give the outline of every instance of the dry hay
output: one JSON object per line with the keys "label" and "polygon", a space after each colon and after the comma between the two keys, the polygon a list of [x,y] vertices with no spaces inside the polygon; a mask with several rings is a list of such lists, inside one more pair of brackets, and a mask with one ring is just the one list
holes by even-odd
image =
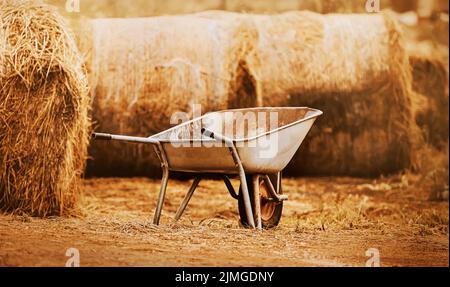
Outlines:
{"label": "dry hay", "polygon": [[435,147],[440,149],[445,148],[449,132],[449,123],[448,119],[449,115],[448,73],[448,71],[444,62],[439,59],[427,56],[416,54],[409,57],[413,78],[412,88],[414,92],[413,97],[414,111],[416,122],[422,130],[426,141]]}
{"label": "dry hay", "polygon": [[71,214],[75,210],[79,188],[79,179],[84,169],[88,139],[88,110],[87,81],[80,66],[82,62],[74,41],[64,21],[53,8],[36,1],[8,1],[0,3],[0,165],[0,209],[9,212],[25,213],[34,216],[62,215]]}
{"label": "dry hay", "polygon": [[[389,15],[322,15],[309,12],[291,12],[275,15],[252,15],[213,11],[193,15],[134,20],[94,20],[93,47],[99,51],[91,57],[94,104],[94,116],[100,124],[98,130],[137,135],[148,135],[167,128],[172,111],[189,111],[189,103],[200,103],[209,110],[254,106],[308,106],[321,109],[326,113],[313,129],[288,169],[291,174],[314,174],[368,176],[386,174],[408,168],[415,163],[411,150],[421,137],[414,125],[409,95],[411,79],[409,64],[400,30]],[[143,146],[131,147],[118,143],[114,144],[95,144],[99,148],[91,150],[94,157],[91,172],[104,175],[119,174],[148,175],[159,162],[150,156],[152,149],[142,152]],[[201,81],[194,77],[199,66],[204,73]],[[183,64],[173,68],[174,58],[183,60]],[[213,31],[210,27],[220,27]]]}
{"label": "dry hay", "polygon": [[[164,17],[133,19],[104,19],[92,20],[86,29],[90,38],[83,41],[83,50],[90,46],[87,64],[91,86],[93,106],[93,119],[96,123],[96,130],[106,132],[139,136],[148,136],[171,126],[170,120],[174,112],[178,111],[192,113],[192,104],[200,104],[203,112],[223,109],[244,104],[241,100],[247,97],[234,95],[245,94],[245,90],[238,90],[242,86],[234,82],[247,80],[240,76],[242,69],[238,60],[245,51],[245,41],[237,41],[242,38],[236,24],[208,19],[202,19],[189,16],[168,16]],[[151,146],[95,142],[89,151],[95,160],[88,162],[88,174],[101,175],[151,175],[159,165]]]}
{"label": "dry hay", "polygon": [[340,15],[336,14],[324,15],[307,12],[291,12],[275,15],[250,15],[213,11],[195,14],[199,17],[239,21],[248,28],[251,42],[247,46],[247,53],[241,61],[251,81],[253,101],[257,106],[307,106],[322,109],[325,113],[311,132],[288,168],[290,174],[377,176],[416,166],[418,162],[411,149],[421,143],[421,136],[413,121],[410,96],[411,92],[411,74],[400,28],[390,15]]}
{"label": "dry hay", "polygon": [[418,139],[412,122],[411,105],[409,98],[411,76],[400,30],[390,16],[381,14],[373,15],[322,15],[306,12],[291,12],[274,16],[253,16],[254,27],[258,30],[258,43],[246,59],[250,73],[256,79],[258,103],[267,106],[310,106],[324,111],[324,116],[320,118],[289,167],[289,172],[297,174],[315,174],[373,176],[394,172],[411,166],[414,162],[411,154],[413,146]]}

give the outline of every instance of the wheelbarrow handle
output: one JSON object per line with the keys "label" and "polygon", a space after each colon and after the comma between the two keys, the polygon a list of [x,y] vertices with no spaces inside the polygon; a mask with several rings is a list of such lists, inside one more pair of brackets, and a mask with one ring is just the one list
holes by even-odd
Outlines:
{"label": "wheelbarrow handle", "polygon": [[159,140],[157,139],[145,137],[137,137],[120,135],[101,133],[92,133],[92,136],[94,140],[110,140],[128,142],[134,143],[155,144],[159,144]]}
{"label": "wheelbarrow handle", "polygon": [[214,132],[204,128],[202,128],[201,131],[202,135],[204,135],[220,142],[224,142],[228,147],[230,147],[234,145],[233,140],[223,135]]}
{"label": "wheelbarrow handle", "polygon": [[95,140],[112,140],[112,136],[111,134],[101,133],[92,133],[92,138]]}

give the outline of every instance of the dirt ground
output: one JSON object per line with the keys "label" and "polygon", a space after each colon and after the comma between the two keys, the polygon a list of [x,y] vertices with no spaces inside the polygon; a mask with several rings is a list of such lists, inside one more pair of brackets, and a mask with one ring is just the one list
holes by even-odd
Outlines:
{"label": "dirt ground", "polygon": [[[184,215],[177,224],[172,219],[178,206],[189,186],[190,181],[170,180],[161,226],[155,226],[151,223],[159,188],[159,181],[141,178],[133,179],[85,179],[81,207],[82,215],[75,218],[54,218],[40,219],[17,215],[0,215],[0,266],[65,266],[67,259],[66,252],[69,247],[79,249],[81,266],[364,266],[371,255],[365,252],[370,248],[376,248],[379,252],[381,266],[448,266],[448,201],[430,201],[426,187],[418,187],[419,178],[408,175],[399,175],[385,179],[321,178],[283,179],[284,192],[289,195],[289,201],[285,202],[282,220],[278,228],[259,232],[242,228],[238,224],[237,202],[229,196],[223,182],[212,180],[202,181]],[[236,188],[239,182],[233,179]]]}

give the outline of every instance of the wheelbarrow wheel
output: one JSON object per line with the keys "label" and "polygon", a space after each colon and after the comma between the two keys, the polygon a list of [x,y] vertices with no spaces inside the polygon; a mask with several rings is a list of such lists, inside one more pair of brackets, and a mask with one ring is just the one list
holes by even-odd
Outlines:
{"label": "wheelbarrow wheel", "polygon": [[[260,189],[260,196],[261,216],[261,220],[263,228],[268,229],[276,227],[279,223],[281,218],[283,206],[283,202],[276,202],[268,200],[270,197],[265,183],[262,177],[259,179]],[[244,199],[240,186],[238,200],[238,205],[240,220],[241,224],[246,227],[249,227],[245,209]],[[255,221],[256,223],[255,209],[254,186],[253,177],[250,175],[246,177],[250,199],[253,213],[255,217]],[[277,174],[269,175],[270,180],[276,189]],[[280,182],[280,187],[279,194],[282,194],[282,188]]]}

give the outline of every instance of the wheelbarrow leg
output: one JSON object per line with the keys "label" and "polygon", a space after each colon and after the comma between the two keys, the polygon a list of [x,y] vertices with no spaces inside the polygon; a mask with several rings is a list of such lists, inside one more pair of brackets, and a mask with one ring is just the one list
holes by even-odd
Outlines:
{"label": "wheelbarrow leg", "polygon": [[241,163],[240,164],[240,160],[238,166],[239,167],[239,171],[241,184],[241,191],[243,195],[244,202],[247,218],[247,222],[249,223],[250,227],[255,228],[255,224],[253,216],[252,208],[246,179],[245,173]]}
{"label": "wheelbarrow leg", "polygon": [[181,217],[187,206],[191,198],[201,179],[199,176],[195,178],[190,188],[182,202],[176,213],[175,218],[176,222]]}
{"label": "wheelbarrow leg", "polygon": [[256,227],[260,230],[262,230],[261,209],[260,202],[260,196],[259,183],[260,175],[255,175],[253,176],[254,196],[255,213],[256,219]]}
{"label": "wheelbarrow leg", "polygon": [[226,137],[221,135],[202,128],[202,134],[203,134],[219,141],[224,142],[230,151],[237,168],[238,168],[241,184],[241,191],[243,195],[244,203],[247,217],[247,221],[251,228],[255,228],[255,224],[253,216],[252,208],[247,185],[245,173],[244,169],[237,150],[232,140]]}
{"label": "wheelbarrow leg", "polygon": [[159,225],[160,219],[161,214],[165,197],[165,195],[169,178],[169,170],[167,166],[163,166],[163,171],[162,169],[163,174],[162,179],[159,196],[153,222],[155,225]]}

